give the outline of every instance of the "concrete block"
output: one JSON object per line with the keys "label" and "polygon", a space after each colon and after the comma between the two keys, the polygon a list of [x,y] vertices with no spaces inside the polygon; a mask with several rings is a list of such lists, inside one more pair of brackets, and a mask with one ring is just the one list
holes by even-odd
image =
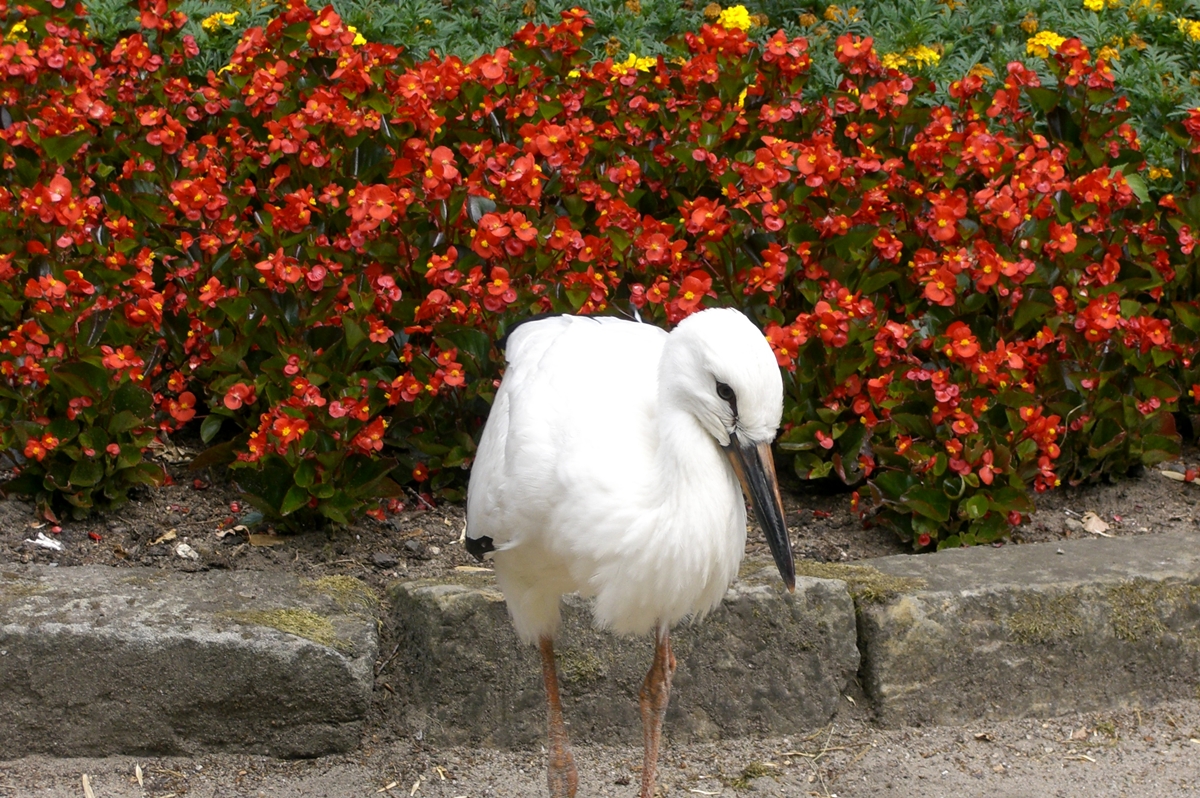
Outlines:
{"label": "concrete block", "polygon": [[100,756],[114,754],[181,755],[213,751],[260,753],[283,757],[312,756],[356,748],[371,701],[374,662],[378,647],[375,599],[363,583],[343,576],[306,581],[287,574],[240,571],[185,574],[92,566],[63,568],[0,565],[0,757],[46,754],[57,756]]}
{"label": "concrete block", "polygon": [[[735,583],[716,612],[694,624],[682,624],[671,633],[677,667],[664,734],[679,740],[721,739],[754,734],[788,734],[828,723],[859,666],[853,605],[844,582],[798,577],[795,595],[788,595],[771,567]],[[490,574],[467,574],[452,582],[405,582],[390,587],[393,618],[402,642],[398,671],[404,674],[408,704],[403,717],[408,730],[440,744],[477,743],[497,747],[536,746],[545,736],[545,702],[537,650],[518,642],[501,595]],[[627,742],[641,737],[638,694],[652,657],[652,640],[620,637],[592,628],[589,602],[574,596],[565,598],[563,629],[556,644],[566,717],[573,740],[580,742]]]}
{"label": "concrete block", "polygon": [[917,586],[879,603],[859,600],[864,687],[882,724],[960,724],[987,718],[1012,718],[1147,705],[1166,699],[1195,697],[1200,680],[1200,534],[1186,533],[953,550],[930,555],[889,557],[862,562],[888,575],[918,581]]}

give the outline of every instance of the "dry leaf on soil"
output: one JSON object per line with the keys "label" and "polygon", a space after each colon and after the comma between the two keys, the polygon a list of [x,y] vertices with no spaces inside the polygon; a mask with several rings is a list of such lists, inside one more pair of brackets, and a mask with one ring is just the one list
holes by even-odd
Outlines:
{"label": "dry leaf on soil", "polygon": [[176,529],[172,528],[150,543],[151,546],[157,545],[161,543],[173,540],[177,537],[177,533]]}
{"label": "dry leaf on soil", "polygon": [[1102,519],[1093,511],[1088,511],[1083,515],[1081,520],[1085,530],[1090,533],[1100,535],[1106,537],[1113,537],[1106,532],[1110,529],[1110,525]]}
{"label": "dry leaf on soil", "polygon": [[269,546],[276,546],[281,545],[286,542],[286,538],[278,535],[260,534],[250,534],[248,538],[250,545],[258,547]]}

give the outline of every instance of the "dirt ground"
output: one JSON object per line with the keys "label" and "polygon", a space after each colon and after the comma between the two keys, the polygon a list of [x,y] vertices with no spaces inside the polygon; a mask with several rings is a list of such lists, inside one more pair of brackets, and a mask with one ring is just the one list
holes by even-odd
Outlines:
{"label": "dirt ground", "polygon": [[[1189,796],[1200,782],[1200,700],[1120,712],[984,724],[975,727],[879,730],[860,708],[847,705],[830,726],[803,737],[666,746],[662,795],[907,796]],[[412,496],[411,509],[382,521],[367,519],[342,532],[317,531],[285,538],[257,537],[268,529],[240,530],[250,508],[234,488],[212,473],[190,473],[178,461],[188,453],[175,450],[167,459],[174,485],[136,494],[131,504],[106,517],[53,524],[35,516],[32,505],[18,500],[0,501],[0,561],[196,571],[210,569],[289,570],[307,576],[347,573],[380,589],[393,580],[434,576],[475,564],[459,542],[466,522],[461,506],[429,507]],[[94,798],[193,796],[429,796],[433,798],[471,798],[545,795],[544,753],[432,748],[394,732],[387,720],[395,697],[382,688],[361,749],[352,755],[294,762],[228,755],[193,758],[21,759],[0,762],[0,796],[86,796],[83,775]],[[1197,528],[1200,484],[1176,481],[1151,468],[1143,477],[1117,484],[1058,490],[1037,498],[1038,511],[1005,545],[1102,535],[1136,535]],[[879,529],[865,529],[850,509],[849,494],[794,493],[784,498],[796,556],[823,561],[850,561],[911,551]],[[588,747],[577,750],[582,796],[633,796],[637,791],[640,748],[633,739],[625,747]],[[748,541],[748,555],[769,557],[757,529]],[[1177,471],[1200,464],[1200,452],[1190,451],[1183,462],[1166,466]],[[62,545],[60,552],[29,542],[40,533]],[[1083,525],[1092,512],[1108,527],[1094,534]],[[377,685],[389,680],[389,666],[381,660]],[[393,649],[385,628],[381,652]],[[187,544],[194,556],[183,556],[179,544]]]}
{"label": "dirt ground", "polygon": [[[847,718],[805,736],[686,745],[667,743],[661,764],[661,797],[761,795],[830,798],[1157,798],[1195,795],[1200,781],[1200,701],[1182,701],[1147,709],[957,727],[879,730],[860,719]],[[84,795],[84,775],[95,798],[233,798],[336,798],[377,796],[429,798],[527,798],[546,794],[544,752],[511,752],[457,748],[435,750],[415,741],[377,742],[372,737],[353,755],[294,761],[228,755],[191,758],[24,759],[0,762],[0,797],[74,798]],[[580,778],[579,798],[629,798],[637,794],[641,750],[631,745],[581,748],[575,751]]]}
{"label": "dirt ground", "polygon": [[[378,588],[395,579],[435,577],[463,566],[479,566],[466,552],[460,540],[466,524],[462,505],[429,506],[413,494],[405,511],[379,521],[369,517],[342,531],[316,531],[290,536],[273,536],[269,527],[246,528],[254,509],[221,474],[189,471],[185,465],[191,453],[184,447],[169,446],[162,459],[174,483],[161,488],[135,490],[129,503],[107,515],[52,523],[36,516],[32,504],[16,499],[0,500],[0,561],[71,565],[95,564],[191,571],[214,569],[287,569],[306,576],[336,573],[359,577]],[[1091,536],[1081,520],[1092,511],[1107,525],[1103,535],[1133,535],[1193,528],[1197,520],[1200,482],[1186,483],[1164,478],[1157,468],[1140,477],[1115,484],[1056,490],[1036,497],[1038,511],[1015,532],[1007,545]],[[813,491],[784,493],[787,520],[797,558],[828,562],[847,561],[912,552],[884,529],[865,527],[851,510],[849,494]],[[748,538],[747,555],[770,559],[761,531],[754,528]],[[1200,449],[1190,449],[1183,460],[1164,467],[1178,473],[1200,465]],[[39,533],[63,546],[60,552],[33,543]],[[179,544],[186,544],[195,556],[180,556]]]}

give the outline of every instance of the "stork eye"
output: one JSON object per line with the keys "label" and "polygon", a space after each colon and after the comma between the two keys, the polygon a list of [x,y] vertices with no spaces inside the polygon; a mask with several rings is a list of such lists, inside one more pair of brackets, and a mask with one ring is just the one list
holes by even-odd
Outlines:
{"label": "stork eye", "polygon": [[718,381],[716,384],[717,395],[723,400],[727,402],[733,402],[735,399],[735,394],[732,388],[727,384]]}

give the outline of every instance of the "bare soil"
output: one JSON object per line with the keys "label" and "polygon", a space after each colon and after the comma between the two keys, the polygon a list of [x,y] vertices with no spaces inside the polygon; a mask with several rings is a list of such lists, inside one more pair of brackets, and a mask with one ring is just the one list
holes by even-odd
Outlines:
{"label": "bare soil", "polygon": [[[414,495],[408,497],[408,509],[381,521],[368,517],[343,530],[316,530],[296,535],[274,536],[269,526],[244,527],[254,510],[224,474],[188,471],[186,447],[169,446],[162,461],[173,481],[166,487],[134,491],[129,503],[108,514],[54,524],[36,516],[32,504],[16,499],[0,500],[0,561],[66,565],[94,564],[194,571],[213,569],[287,569],[306,576],[336,573],[359,577],[378,588],[395,579],[436,577],[464,566],[478,566],[460,543],[465,527],[465,508],[455,504],[430,505]],[[1135,535],[1194,528],[1200,517],[1200,481],[1187,483],[1165,478],[1158,469],[1148,469],[1142,477],[1117,483],[1055,490],[1036,497],[1037,512],[1015,531],[1007,545],[1096,536],[1085,529],[1082,519],[1090,511],[1106,523],[1105,535]],[[809,491],[784,493],[786,517],[796,557],[824,562],[841,562],[913,552],[885,529],[866,527],[851,509],[849,493]],[[747,543],[747,556],[770,559],[761,531],[753,527]],[[1200,464],[1200,450],[1189,450],[1182,461],[1163,467],[1178,473]],[[31,542],[40,533],[62,545],[62,552],[43,548]],[[179,544],[186,544],[198,557],[194,559],[179,555]]]}

